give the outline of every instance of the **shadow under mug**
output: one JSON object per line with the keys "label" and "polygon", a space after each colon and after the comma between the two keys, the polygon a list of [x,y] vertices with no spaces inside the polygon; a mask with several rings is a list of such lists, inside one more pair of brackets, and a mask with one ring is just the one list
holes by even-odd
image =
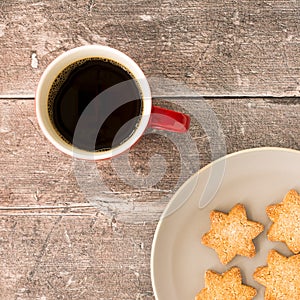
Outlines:
{"label": "shadow under mug", "polygon": [[[45,70],[38,84],[35,99],[37,120],[46,138],[57,148],[64,153],[77,158],[91,160],[98,160],[111,158],[131,148],[140,138],[147,127],[177,132],[185,132],[189,129],[190,117],[185,114],[152,105],[152,101],[150,89],[147,79],[137,64],[129,57],[123,53],[107,46],[95,45],[88,45],[75,48],[64,53],[55,59]],[[130,74],[130,78],[139,91],[140,109],[138,115],[131,120],[124,119],[133,126],[131,132],[124,131],[126,136],[120,141],[115,143],[112,141],[111,147],[95,148],[96,139],[100,137],[101,141],[101,132],[99,122],[96,117],[101,114],[103,109],[107,111],[107,107],[116,102],[117,107],[121,105],[118,98],[124,98],[125,103],[129,100],[122,96],[127,94],[122,82],[106,89],[102,88],[100,94],[89,99],[90,102],[79,117],[73,136],[68,140],[57,125],[55,121],[57,112],[54,106],[60,108],[70,115],[78,113],[78,95],[74,96],[74,103],[71,95],[65,104],[55,102],[60,89],[63,89],[64,81],[68,82],[69,78],[76,70],[76,62],[92,61],[91,65],[93,66],[93,60],[112,64],[116,67]],[[120,110],[120,114],[115,118],[107,118],[105,125],[108,131],[116,126],[114,123],[126,116],[128,111],[124,110]],[[92,147],[82,147],[82,143],[76,143],[76,139],[81,136],[82,137],[92,136],[93,143]],[[114,74],[109,78],[104,78],[111,76],[104,72],[103,81],[113,80]],[[76,76],[81,77],[79,72],[72,80],[76,84]],[[125,125],[117,128],[120,133]],[[89,85],[89,77],[84,84]],[[55,89],[57,85],[60,86],[56,92]],[[90,77],[96,72],[91,71]],[[87,125],[86,123],[94,124],[96,126]],[[109,109],[113,111],[115,109],[110,107]],[[90,121],[94,118],[94,123]],[[73,69],[69,66],[75,66]],[[98,80],[101,81],[101,75]],[[72,94],[69,90],[67,93]]]}

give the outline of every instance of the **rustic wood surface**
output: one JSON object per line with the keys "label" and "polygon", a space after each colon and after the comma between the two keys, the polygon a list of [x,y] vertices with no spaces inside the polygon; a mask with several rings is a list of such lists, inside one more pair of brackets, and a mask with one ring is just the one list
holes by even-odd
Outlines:
{"label": "rustic wood surface", "polygon": [[[51,299],[154,299],[151,285],[150,262],[151,245],[157,222],[167,202],[181,184],[194,172],[224,154],[255,147],[272,146],[300,149],[299,133],[300,100],[296,96],[300,96],[300,35],[300,3],[296,0],[241,1],[225,0],[219,1],[193,0],[127,1],[69,0],[54,1],[46,0],[11,0],[0,3],[0,192],[0,300]],[[149,130],[124,160],[99,162],[86,166],[56,150],[44,137],[37,123],[34,107],[34,93],[38,80],[46,66],[59,54],[73,47],[95,43],[109,45],[125,52],[137,61],[149,79],[155,97],[154,103],[165,107],[177,109],[190,114],[192,119],[190,132],[183,136]],[[94,166],[104,189],[97,191],[97,201],[91,201],[87,193],[90,171]]]}
{"label": "rustic wood surface", "polygon": [[62,52],[76,46],[94,43],[106,44],[124,51],[138,63],[148,77],[167,77],[187,84],[197,90],[200,95],[221,95],[299,96],[300,90],[300,53],[299,49],[300,35],[300,0],[237,1],[233,0],[212,1],[204,0],[152,0],[127,1],[113,0],[62,0],[58,1],[44,0],[11,0],[0,3],[0,57],[1,69],[0,78],[6,79],[0,81],[0,93],[9,96],[21,95],[29,97],[33,95],[37,81],[46,65]]}

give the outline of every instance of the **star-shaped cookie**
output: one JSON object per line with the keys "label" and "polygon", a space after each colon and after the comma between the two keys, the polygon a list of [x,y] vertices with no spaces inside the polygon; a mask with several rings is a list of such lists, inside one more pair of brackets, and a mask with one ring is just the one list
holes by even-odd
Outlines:
{"label": "star-shaped cookie", "polygon": [[284,199],[281,203],[273,205],[268,206],[266,209],[267,214],[272,221],[274,222],[271,226],[267,234],[269,241],[278,241],[285,242],[289,249],[295,254],[300,252],[300,195],[294,190],[290,190],[286,195]]}
{"label": "star-shaped cookie", "polygon": [[291,256],[287,258],[276,251],[275,250],[271,250],[268,255],[268,266],[262,267],[258,267],[253,275],[254,279],[258,282],[266,287],[264,299],[267,300],[300,300],[300,254]]}
{"label": "star-shaped cookie", "polygon": [[202,243],[207,246],[214,249],[217,253],[222,264],[228,264],[236,255],[240,255],[248,257],[253,257],[256,253],[255,246],[252,240],[260,234],[264,230],[264,226],[258,222],[248,221],[245,208],[242,204],[236,204],[228,214],[217,211],[213,211],[210,213],[211,227],[209,231],[202,236]]}
{"label": "star-shaped cookie", "polygon": [[201,290],[194,300],[251,300],[256,294],[256,289],[252,287],[242,284],[242,279],[240,269],[236,267],[234,267],[222,274],[219,274],[215,272],[210,270],[206,271],[205,276],[205,288]]}

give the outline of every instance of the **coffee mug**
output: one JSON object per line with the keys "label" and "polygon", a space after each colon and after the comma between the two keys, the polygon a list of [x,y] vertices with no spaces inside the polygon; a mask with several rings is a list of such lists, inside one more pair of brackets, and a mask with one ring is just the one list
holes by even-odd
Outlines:
{"label": "coffee mug", "polygon": [[35,98],[37,119],[43,133],[51,143],[64,153],[80,159],[96,160],[107,159],[117,155],[129,149],[137,142],[148,127],[177,132],[185,132],[189,129],[190,119],[188,115],[152,105],[152,101],[150,89],[147,79],[137,64],[125,54],[107,46],[93,45],[75,48],[64,53],[55,59],[45,70],[38,84]]}

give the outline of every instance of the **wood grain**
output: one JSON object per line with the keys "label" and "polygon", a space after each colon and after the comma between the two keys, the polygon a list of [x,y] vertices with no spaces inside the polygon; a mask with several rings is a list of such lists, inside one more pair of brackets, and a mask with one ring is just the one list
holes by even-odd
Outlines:
{"label": "wood grain", "polygon": [[[151,286],[150,273],[150,256],[152,239],[159,216],[166,203],[161,200],[175,193],[179,180],[186,180],[196,167],[207,165],[211,160],[223,154],[224,149],[223,138],[226,153],[253,147],[268,146],[288,147],[299,150],[299,123],[300,103],[293,98],[277,99],[264,98],[236,99],[218,99],[186,98],[184,99],[163,99],[155,100],[155,104],[187,112],[193,116],[189,134],[190,142],[195,144],[197,150],[192,159],[199,158],[199,166],[191,164],[187,169],[181,160],[184,155],[180,151],[181,138],[171,135],[166,135],[158,131],[148,132],[128,155],[132,170],[123,165],[118,168],[126,174],[118,174],[116,165],[107,161],[97,163],[97,167],[110,195],[119,201],[115,205],[113,210],[109,210],[103,203],[96,207],[89,201],[79,185],[74,172],[74,165],[72,159],[60,153],[43,136],[38,126],[34,112],[34,100],[0,100],[0,143],[1,154],[0,163],[0,299],[144,299],[154,299]],[[166,163],[166,169],[159,169],[161,180],[152,187],[145,180],[145,186],[135,186],[121,179],[131,176],[131,171],[140,177],[151,172],[150,158],[156,154],[162,156]],[[143,207],[144,212],[138,220],[134,210]],[[122,211],[124,203],[131,203],[132,210]],[[203,119],[208,114],[214,115],[216,119]],[[98,198],[105,200],[107,196],[107,191]],[[157,214],[146,214],[154,208]],[[217,134],[208,128],[218,128]],[[181,179],[180,174],[185,169]]]}
{"label": "wood grain", "polygon": [[154,1],[142,0],[132,1],[130,5],[123,1],[80,0],[76,1],[64,0],[60,1],[38,0],[20,1],[2,1],[0,8],[0,97],[33,97],[38,80],[46,66],[56,57],[68,49],[87,44],[104,44],[117,48],[131,56],[143,69],[147,77],[160,78],[151,86],[155,95],[164,94],[165,86],[159,85],[162,78],[171,79],[196,91],[198,95],[215,96],[246,96],[299,96],[300,90],[299,78],[300,74],[299,45],[300,37],[299,1],[291,1],[287,0],[249,1],[224,0],[220,1],[194,0],[159,0]]}
{"label": "wood grain", "polygon": [[[150,261],[151,245],[156,225],[165,206],[179,186],[197,170],[223,155],[244,149],[267,146],[285,147],[300,150],[299,137],[300,127],[299,123],[300,105],[300,85],[299,34],[300,30],[299,1],[277,0],[258,1],[209,0],[136,0],[129,3],[118,0],[63,0],[59,1],[41,0],[13,0],[0,2],[0,252],[0,300],[99,299],[154,300],[150,276]],[[187,134],[181,135],[149,129],[131,151],[114,160],[84,164],[59,152],[44,137],[37,123],[34,110],[34,93],[39,79],[46,67],[55,57],[69,49],[87,44],[99,44],[112,46],[131,56],[141,67],[150,82],[155,104],[191,114],[191,128]]]}
{"label": "wood grain", "polygon": [[[78,210],[90,209],[84,207],[86,202],[78,184],[74,171],[75,165],[73,159],[61,153],[48,142],[40,130],[35,116],[33,100],[0,100],[1,115],[0,120],[0,140],[1,158],[0,163],[2,175],[0,180],[2,204],[12,206],[25,205],[60,205],[64,209],[66,203],[78,205],[73,209]],[[190,143],[190,147],[195,146],[196,153],[190,154],[192,161],[198,157],[199,165],[190,165],[190,170],[186,170],[183,176],[185,180],[197,170],[222,155],[244,149],[265,146],[274,146],[298,149],[299,145],[298,137],[299,129],[298,118],[300,111],[300,103],[285,99],[194,99],[179,99],[155,100],[156,104],[169,108],[180,110],[190,114],[192,118],[191,127],[188,136]],[[119,171],[113,161],[96,162],[97,167],[107,188],[106,194],[110,193],[120,196],[135,196],[137,201],[145,201],[148,195],[152,200],[157,199],[171,191],[172,193],[183,167],[181,160],[183,156],[182,149],[182,135],[149,129],[137,145],[129,152],[128,159],[132,169],[127,168],[127,161],[115,160],[120,164]],[[165,159],[166,169],[157,169],[166,174],[161,174],[162,180],[153,186],[147,186],[145,181],[145,187],[127,184],[117,177],[126,177],[133,172],[139,176],[147,175],[150,171],[150,160],[156,153]],[[215,119],[206,117],[210,113]],[[218,135],[213,135],[216,130]]]}

